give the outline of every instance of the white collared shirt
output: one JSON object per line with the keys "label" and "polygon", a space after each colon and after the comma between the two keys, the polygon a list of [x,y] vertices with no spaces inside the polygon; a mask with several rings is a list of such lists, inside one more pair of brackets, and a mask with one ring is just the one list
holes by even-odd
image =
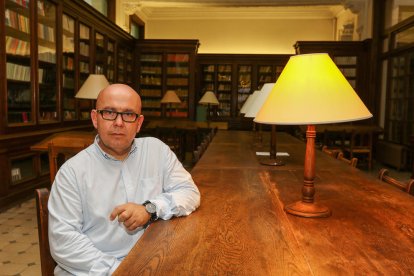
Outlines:
{"label": "white collared shirt", "polygon": [[141,204],[148,199],[157,206],[157,214],[160,219],[168,220],[173,216],[184,216],[189,214],[200,205],[200,194],[190,175],[183,167],[169,147],[156,138],[138,138],[134,139],[129,155],[125,160],[120,161],[105,153],[98,145],[99,135],[93,144],[64,163],[58,172],[51,190],[48,204],[49,216],[49,239],[52,256],[58,264],[55,270],[56,275],[67,275],[68,273],[78,275],[108,275],[113,272],[144,232],[141,227],[130,233],[117,219],[110,221],[109,217],[112,211],[116,206],[129,202]]}

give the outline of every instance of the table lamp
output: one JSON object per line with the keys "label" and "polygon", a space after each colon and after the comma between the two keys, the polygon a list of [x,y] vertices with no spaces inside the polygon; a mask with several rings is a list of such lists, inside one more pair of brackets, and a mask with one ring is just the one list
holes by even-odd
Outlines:
{"label": "table lamp", "polygon": [[315,189],[314,185],[315,171],[315,139],[316,135],[315,124],[338,123],[366,119],[373,116],[369,111],[329,56],[330,55],[323,53],[292,56],[283,70],[266,101],[257,114],[254,121],[265,124],[294,125],[307,125],[306,136],[307,140],[304,165],[304,185],[302,189],[302,200],[285,206],[285,211],[290,214],[302,217],[326,217],[331,215],[331,210],[327,207],[314,201]]}
{"label": "table lamp", "polygon": [[168,90],[164,95],[161,100],[161,104],[168,104],[169,106],[169,117],[172,117],[172,104],[176,104],[181,103],[181,101],[175,92],[176,91],[170,90]]}
{"label": "table lamp", "polygon": [[260,90],[258,90],[254,91],[251,95],[249,95],[247,99],[244,103],[240,110],[241,115],[242,114],[245,114],[246,112],[252,104],[253,103],[256,96],[258,95],[259,91]]}
{"label": "table lamp", "polygon": [[82,99],[97,99],[98,96],[100,92],[101,91],[105,88],[110,85],[108,81],[104,75],[98,74],[90,74],[79,90],[75,96],[75,98]]}
{"label": "table lamp", "polygon": [[[255,98],[257,97],[260,90],[256,90],[250,95],[249,95],[247,99],[244,103],[240,110],[240,114],[245,114],[247,110],[248,110],[254,101]],[[261,143],[261,129],[259,126],[259,134],[258,136],[259,140],[260,145]],[[253,132],[256,133],[256,124],[257,123],[253,122]]]}
{"label": "table lamp", "polygon": [[219,102],[214,92],[210,91],[206,91],[198,103],[202,105],[207,105],[207,119],[208,123],[210,119],[210,105],[219,105]]}
{"label": "table lamp", "polygon": [[[258,112],[268,97],[273,88],[276,83],[265,83],[259,93],[257,97],[255,97],[254,101],[246,112],[245,117],[251,118],[255,118]],[[271,133],[269,159],[263,159],[259,162],[264,165],[277,166],[284,165],[283,161],[277,158],[277,154],[276,131],[276,126],[272,123],[271,129]]]}

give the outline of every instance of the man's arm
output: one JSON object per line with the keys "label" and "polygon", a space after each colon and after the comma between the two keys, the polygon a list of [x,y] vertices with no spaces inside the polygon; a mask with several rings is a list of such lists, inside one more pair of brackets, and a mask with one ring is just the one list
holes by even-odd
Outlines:
{"label": "man's arm", "polygon": [[157,213],[158,217],[165,220],[169,219],[173,216],[186,216],[193,212],[200,204],[200,193],[189,172],[185,170],[181,163],[166,144],[162,152],[164,158],[163,165],[163,193],[153,198],[147,199],[157,206]]}
{"label": "man's arm", "polygon": [[48,204],[49,216],[49,239],[51,252],[53,257],[60,267],[75,275],[82,275],[95,274],[100,275],[109,274],[115,270],[120,262],[115,257],[105,254],[96,248],[88,237],[83,232],[83,214],[80,193],[76,184],[76,179],[72,171],[63,165],[61,169],[57,175],[51,191]]}

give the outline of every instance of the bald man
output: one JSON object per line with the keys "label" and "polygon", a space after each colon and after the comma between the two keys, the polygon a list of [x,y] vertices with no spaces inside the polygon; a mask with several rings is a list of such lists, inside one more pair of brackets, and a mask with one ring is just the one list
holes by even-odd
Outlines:
{"label": "bald man", "polygon": [[49,239],[52,256],[58,264],[55,270],[55,275],[109,275],[113,273],[149,225],[159,218],[166,220],[174,216],[187,216],[200,205],[200,194],[190,175],[183,167],[169,147],[156,138],[135,138],[145,118],[141,113],[141,101],[139,96],[131,87],[121,84],[112,84],[100,92],[96,104],[96,109],[91,111],[92,122],[98,133],[93,144],[63,164],[57,174],[52,187],[48,205],[49,213]]}

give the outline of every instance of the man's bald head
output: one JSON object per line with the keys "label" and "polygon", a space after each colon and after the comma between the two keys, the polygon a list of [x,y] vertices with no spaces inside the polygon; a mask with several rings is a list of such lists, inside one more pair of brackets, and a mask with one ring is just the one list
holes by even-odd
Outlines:
{"label": "man's bald head", "polygon": [[130,101],[132,103],[137,103],[137,110],[134,111],[140,114],[141,112],[141,99],[137,92],[129,86],[124,84],[113,84],[108,86],[99,93],[96,104],[96,109],[101,109],[105,106],[108,101],[112,102],[114,99],[119,101],[123,99]]}

